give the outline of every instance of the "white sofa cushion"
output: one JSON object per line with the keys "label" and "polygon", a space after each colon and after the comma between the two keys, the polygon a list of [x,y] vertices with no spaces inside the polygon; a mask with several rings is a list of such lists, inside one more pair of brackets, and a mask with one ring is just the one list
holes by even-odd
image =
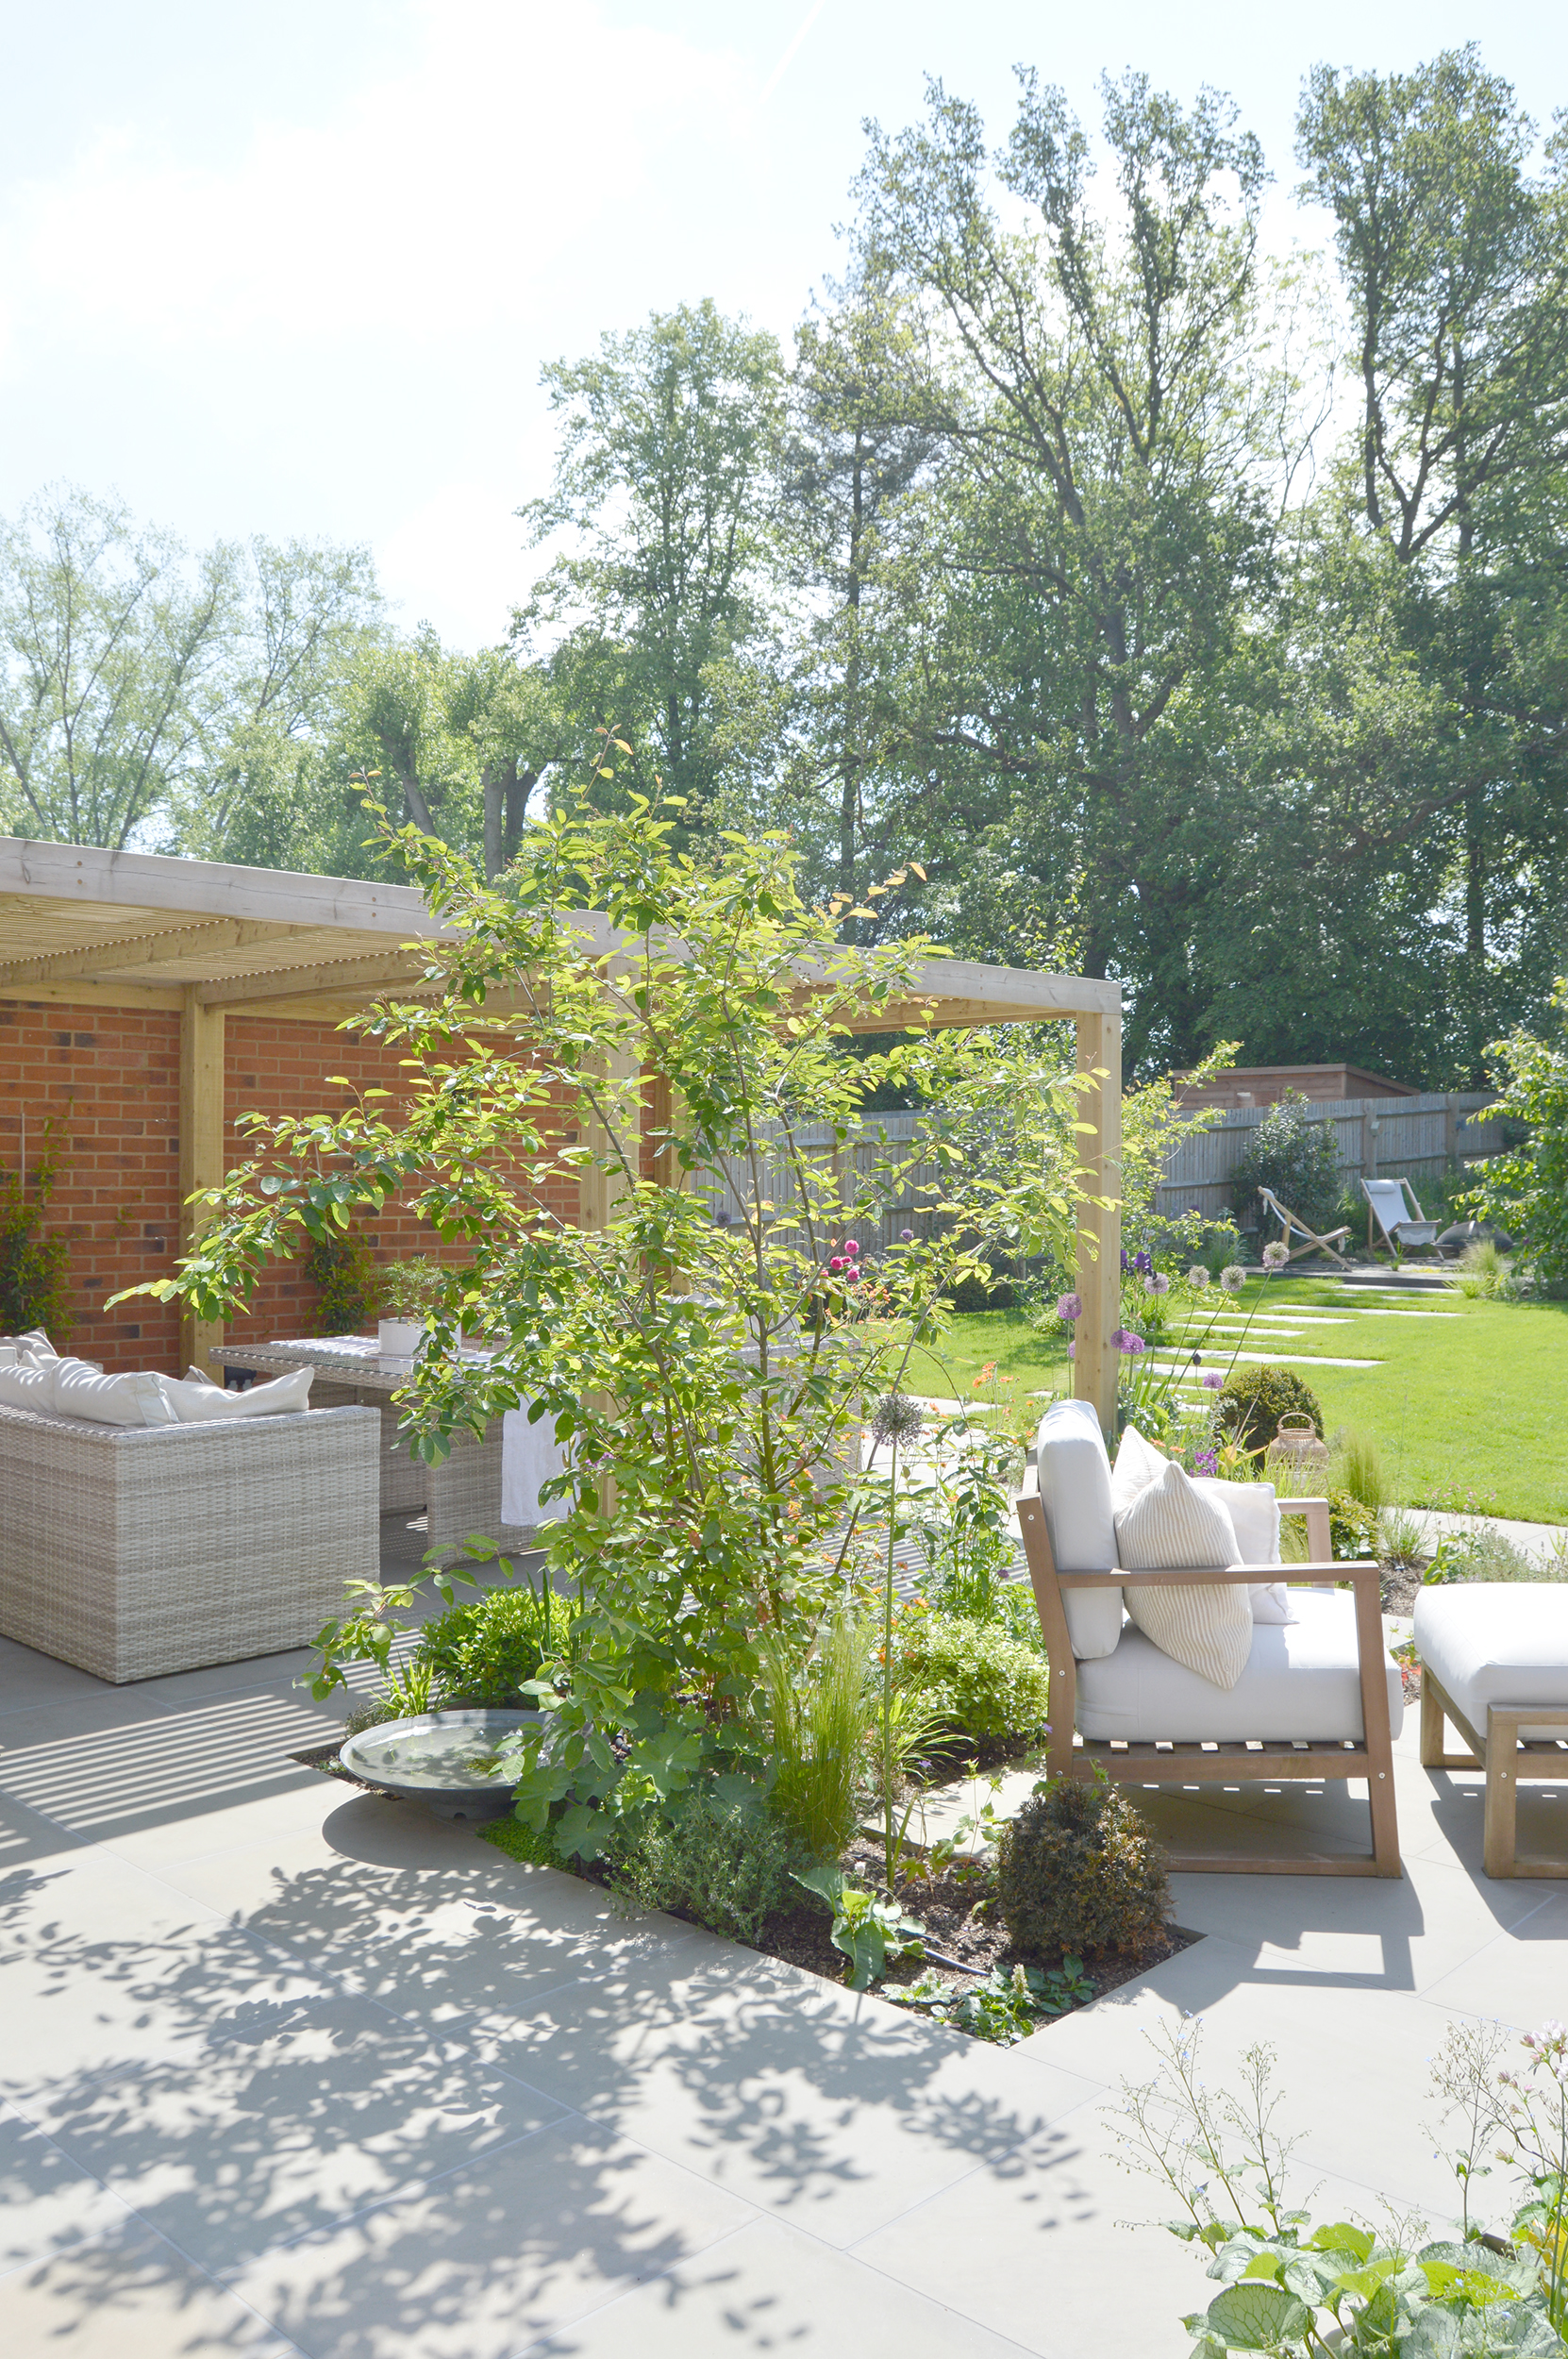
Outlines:
{"label": "white sofa cushion", "polygon": [[228,1391],[193,1370],[186,1380],[160,1379],[161,1386],[177,1418],[183,1422],[205,1422],[302,1412],[308,1408],[313,1371],[307,1366],[242,1391]]}
{"label": "white sofa cushion", "polygon": [[[1481,1737],[1487,1736],[1490,1705],[1568,1704],[1568,1583],[1518,1581],[1435,1584],[1419,1592],[1414,1607],[1414,1641],[1418,1656]],[[1526,1740],[1561,1738],[1568,1730],[1545,1724],[1520,1732]]]}
{"label": "white sofa cushion", "polygon": [[20,1357],[11,1365],[0,1365],[0,1404],[51,1414],[55,1408],[53,1369]]}
{"label": "white sofa cushion", "polygon": [[1137,1428],[1129,1425],[1121,1435],[1111,1474],[1111,1502],[1113,1518],[1120,1515],[1144,1487],[1159,1479],[1169,1462],[1167,1456],[1140,1432]]}
{"label": "white sofa cushion", "polygon": [[[1037,1449],[1038,1485],[1057,1571],[1105,1572],[1117,1566],[1109,1462],[1094,1408],[1085,1400],[1054,1402],[1040,1422]],[[1115,1649],[1125,1623],[1121,1587],[1061,1593],[1074,1658],[1081,1662],[1108,1656]]]}
{"label": "white sofa cushion", "polygon": [[[1360,1740],[1363,1734],[1354,1598],[1346,1594],[1307,1588],[1295,1592],[1298,1618],[1292,1626],[1255,1624],[1247,1662],[1238,1682],[1227,1693],[1160,1651],[1141,1631],[1127,1628],[1113,1656],[1081,1665],[1077,1674],[1076,1727],[1087,1737],[1135,1741]],[[1386,1670],[1392,1730],[1397,1736],[1402,1723],[1402,1689],[1397,1666],[1387,1665]]]}
{"label": "white sofa cushion", "polygon": [[[1162,1651],[1222,1689],[1232,1688],[1245,1666],[1252,1638],[1252,1614],[1247,1583],[1141,1583],[1128,1580],[1123,1592],[1126,1609],[1136,1626]],[[1239,1561],[1235,1532],[1223,1499],[1200,1495],[1179,1464],[1165,1460],[1157,1479],[1144,1484],[1116,1518],[1119,1558],[1124,1572],[1227,1567]]]}
{"label": "white sofa cushion", "polygon": [[106,1375],[87,1363],[58,1358],[49,1367],[53,1387],[53,1407],[58,1414],[95,1422],[132,1427],[153,1427],[176,1422],[176,1414],[164,1390],[168,1380],[158,1374],[142,1371]]}
{"label": "white sofa cushion", "polygon": [[[1230,1515],[1238,1545],[1237,1564],[1248,1568],[1280,1563],[1280,1513],[1274,1484],[1260,1481],[1236,1481],[1211,1477],[1193,1477],[1193,1487],[1206,1496],[1213,1496],[1223,1500]],[[1284,1582],[1249,1584],[1254,1620],[1287,1624],[1295,1618],[1289,1587]]]}

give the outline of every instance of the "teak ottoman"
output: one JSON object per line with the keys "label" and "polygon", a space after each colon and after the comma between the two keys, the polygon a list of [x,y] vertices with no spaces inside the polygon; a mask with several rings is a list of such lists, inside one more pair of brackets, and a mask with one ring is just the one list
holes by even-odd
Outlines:
{"label": "teak ottoman", "polygon": [[[1420,1758],[1427,1768],[1484,1767],[1485,1777],[1484,1869],[1488,1877],[1568,1877],[1568,1858],[1517,1860],[1515,1852],[1517,1782],[1522,1776],[1568,1783],[1568,1583],[1545,1582],[1441,1583],[1420,1593],[1414,1610],[1414,1643],[1422,1667]],[[1451,1721],[1472,1750],[1450,1756],[1443,1748],[1444,1719]]]}

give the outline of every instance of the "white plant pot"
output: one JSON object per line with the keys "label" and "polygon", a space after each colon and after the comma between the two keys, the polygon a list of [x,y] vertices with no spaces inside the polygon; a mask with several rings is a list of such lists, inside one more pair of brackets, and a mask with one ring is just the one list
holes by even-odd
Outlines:
{"label": "white plant pot", "polygon": [[378,1321],[378,1350],[385,1358],[412,1359],[421,1346],[425,1330],[423,1321],[391,1318],[384,1318]]}

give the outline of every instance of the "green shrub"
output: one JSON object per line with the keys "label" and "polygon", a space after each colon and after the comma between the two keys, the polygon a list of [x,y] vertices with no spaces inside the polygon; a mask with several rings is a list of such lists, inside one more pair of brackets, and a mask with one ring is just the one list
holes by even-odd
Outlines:
{"label": "green shrub", "polygon": [[1426,1583],[1560,1581],[1568,1580],[1568,1553],[1559,1549],[1539,1561],[1529,1556],[1504,1534],[1483,1527],[1467,1531],[1444,1534],[1425,1577]]}
{"label": "green shrub", "polygon": [[45,1126],[42,1149],[33,1174],[33,1195],[29,1202],[25,1173],[0,1175],[0,1333],[19,1334],[42,1327],[56,1343],[63,1343],[72,1327],[68,1242],[63,1236],[43,1234],[42,1224],[63,1167],[64,1154],[52,1121]]}
{"label": "green shrub", "polygon": [[709,1928],[737,1941],[754,1944],[768,1915],[792,1904],[792,1871],[802,1857],[795,1840],[773,1814],[754,1802],[727,1802],[709,1788],[699,1787],[673,1802],[671,1818],[651,1820],[618,1847],[612,1857],[617,1881],[642,1906],[684,1913]]}
{"label": "green shrub", "polygon": [[480,1837],[525,1864],[542,1866],[566,1866],[556,1846],[552,1831],[548,1826],[541,1832],[524,1824],[513,1815],[475,1827],[475,1831]]}
{"label": "green shrub", "polygon": [[1141,1950],[1159,1936],[1164,1925],[1168,1889],[1163,1857],[1124,1788],[1100,1778],[1090,1783],[1057,1778],[1042,1783],[1004,1831],[997,1847],[997,1903],[1016,1955],[1026,1960],[1053,1961],[1059,1954]]}
{"label": "green shrub", "polygon": [[551,1652],[564,1648],[573,1610],[556,1595],[547,1598],[522,1584],[494,1590],[476,1599],[457,1605],[424,1627],[415,1645],[415,1663],[428,1667],[441,1708],[518,1706],[522,1684],[536,1678],[548,1641]]}
{"label": "green shrub", "polygon": [[314,1331],[324,1336],[359,1333],[380,1312],[382,1288],[379,1269],[361,1232],[352,1227],[310,1243],[304,1259],[305,1275],[319,1291],[314,1316]]}
{"label": "green shrub", "polygon": [[915,1611],[902,1617],[895,1637],[897,1678],[970,1738],[981,1740],[1039,1733],[1048,1715],[1048,1671],[1043,1654],[998,1624],[963,1616]]}
{"label": "green shrub", "polygon": [[1377,1555],[1379,1511],[1339,1484],[1331,1484],[1326,1492],[1329,1504],[1332,1551],[1336,1559],[1355,1559],[1364,1555]]}
{"label": "green shrub", "polygon": [[1309,1416],[1316,1435],[1321,1439],[1324,1431],[1323,1412],[1316,1396],[1301,1379],[1289,1371],[1269,1366],[1234,1368],[1220,1392],[1217,1407],[1219,1425],[1229,1437],[1250,1449],[1265,1448],[1276,1437],[1281,1418],[1289,1414]]}
{"label": "green shrub", "polygon": [[1488,1046],[1504,1084],[1491,1115],[1510,1117],[1524,1128],[1523,1145],[1479,1164],[1472,1176],[1476,1183],[1462,1201],[1465,1212],[1524,1240],[1521,1257],[1542,1294],[1557,1298],[1568,1295],[1568,979],[1560,979],[1552,996],[1555,1038],[1547,1039],[1520,1030]]}
{"label": "green shrub", "polygon": [[1267,1229],[1275,1224],[1263,1213],[1258,1190],[1266,1185],[1287,1208],[1320,1232],[1329,1227],[1342,1188],[1335,1135],[1329,1124],[1309,1117],[1307,1100],[1292,1091],[1263,1113],[1248,1148],[1232,1168],[1231,1188],[1237,1213],[1244,1219],[1256,1215]]}

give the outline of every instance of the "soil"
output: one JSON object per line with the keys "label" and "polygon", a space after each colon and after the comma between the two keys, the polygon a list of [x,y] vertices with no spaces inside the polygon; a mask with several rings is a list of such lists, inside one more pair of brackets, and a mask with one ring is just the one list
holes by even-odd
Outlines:
{"label": "soil", "polygon": [[1381,1590],[1382,1610],[1386,1614],[1407,1616],[1412,1613],[1415,1600],[1422,1588],[1426,1564],[1421,1562],[1411,1564],[1389,1564],[1382,1568]]}
{"label": "soil", "polygon": [[[946,1988],[964,1988],[997,1966],[1009,1973],[1016,1963],[1004,1924],[990,1916],[991,1877],[984,1867],[956,1868],[934,1882],[900,1879],[895,1897],[925,1928],[930,1949],[976,1970],[974,1974],[948,1971],[931,1959],[903,1959],[888,1968],[888,1983],[910,1983],[932,1966]],[[756,1946],[760,1951],[840,1984],[844,1979],[845,1958],[830,1942],[830,1919],[823,1902],[804,1895],[800,1905],[767,1918]],[[1202,1936],[1170,1924],[1159,1940],[1135,1953],[1107,1952],[1082,1961],[1096,1998],[1183,1949]],[[881,1847],[862,1837],[843,1856],[845,1873],[871,1889],[883,1890]],[[1060,1964],[1059,1957],[1026,1961],[1047,1968]]]}

